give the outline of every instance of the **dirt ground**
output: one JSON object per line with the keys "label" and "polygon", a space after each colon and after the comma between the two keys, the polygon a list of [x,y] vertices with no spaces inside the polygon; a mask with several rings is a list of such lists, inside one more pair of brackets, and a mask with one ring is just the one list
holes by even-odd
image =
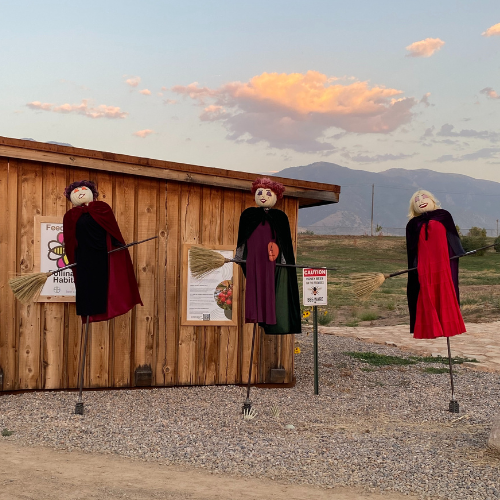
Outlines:
{"label": "dirt ground", "polygon": [[285,500],[395,500],[410,499],[411,497],[392,493],[372,494],[356,489],[344,488],[332,489],[282,484],[265,479],[233,477],[213,474],[202,470],[168,466],[153,462],[136,461],[112,455],[88,454],[77,452],[65,452],[39,447],[34,448],[20,447],[16,444],[4,441],[0,440],[0,500],[91,499],[129,499],[146,500],[153,499],[174,500],[243,500],[262,499]]}

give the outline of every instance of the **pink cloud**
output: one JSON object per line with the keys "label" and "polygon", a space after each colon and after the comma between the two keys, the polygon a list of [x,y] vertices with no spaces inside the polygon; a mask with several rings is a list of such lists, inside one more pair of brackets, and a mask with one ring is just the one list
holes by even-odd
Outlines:
{"label": "pink cloud", "polygon": [[324,132],[333,127],[342,129],[348,132],[367,133],[389,133],[412,119],[411,108],[418,103],[415,99],[401,97],[402,91],[381,86],[370,87],[367,82],[340,83],[316,71],[309,71],[303,74],[299,73],[288,74],[266,73],[253,77],[249,82],[232,82],[215,89],[200,87],[196,82],[186,86],[174,86],[171,91],[192,99],[204,108],[200,116],[201,121],[220,121],[229,133],[228,138],[238,142],[256,143],[263,141],[277,148],[287,148],[305,152],[334,150],[333,145],[324,141]]}
{"label": "pink cloud", "polygon": [[438,38],[426,38],[426,39],[413,43],[405,48],[411,53],[406,56],[408,57],[429,57],[439,50],[446,43]]}
{"label": "pink cloud", "polygon": [[164,104],[169,105],[171,105],[177,103],[177,100],[167,99],[165,99],[163,100]]}
{"label": "pink cloud", "polygon": [[498,23],[488,28],[484,33],[483,31],[482,36],[488,37],[495,36],[499,36],[500,34],[500,23]]}
{"label": "pink cloud", "polygon": [[227,113],[222,106],[212,105],[207,106],[200,115],[200,121],[214,121],[219,120],[225,117]]}
{"label": "pink cloud", "polygon": [[142,138],[144,138],[153,133],[154,133],[154,131],[150,129],[145,129],[133,133],[133,135]]}
{"label": "pink cloud", "polygon": [[144,90],[140,90],[139,93],[143,95],[149,95],[147,96],[151,95],[151,91],[148,89],[142,89]]}
{"label": "pink cloud", "polygon": [[141,80],[141,77],[137,76],[135,76],[125,80],[125,83],[132,87],[137,87],[139,84]]}
{"label": "pink cloud", "polygon": [[78,114],[92,118],[98,118],[121,119],[125,118],[128,114],[127,112],[123,112],[119,107],[105,105],[89,106],[89,100],[85,99],[79,104],[70,105],[68,103],[56,106],[56,105],[49,103],[42,103],[39,101],[34,101],[25,105],[31,109],[47,111],[66,114]]}
{"label": "pink cloud", "polygon": [[500,95],[498,95],[496,91],[490,87],[486,87],[479,92],[483,94],[492,99],[500,99]]}

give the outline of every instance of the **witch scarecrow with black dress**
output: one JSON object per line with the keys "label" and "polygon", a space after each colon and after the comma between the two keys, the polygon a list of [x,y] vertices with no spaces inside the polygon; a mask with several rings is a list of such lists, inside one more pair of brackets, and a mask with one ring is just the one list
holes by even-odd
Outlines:
{"label": "witch scarecrow with black dress", "polygon": [[76,310],[78,315],[82,316],[82,324],[86,320],[86,327],[83,356],[81,356],[80,395],[76,410],[77,413],[83,413],[82,392],[85,352],[87,343],[89,323],[109,320],[127,312],[137,304],[142,304],[129,252],[126,250],[110,253],[113,249],[124,247],[125,243],[111,208],[107,203],[96,200],[98,193],[94,182],[84,180],[73,183],[65,189],[65,195],[75,206],[65,214],[63,221],[63,229],[66,255],[70,264],[77,264],[72,270],[74,275],[76,290]]}
{"label": "witch scarecrow with black dress", "polygon": [[283,264],[295,264],[295,260],[289,222],[286,214],[280,210],[272,208],[282,196],[285,189],[283,185],[268,178],[259,178],[251,185],[257,206],[245,209],[240,217],[236,255],[236,259],[246,261],[240,264],[246,277],[245,300],[245,323],[254,323],[247,395],[247,399],[243,408],[248,410],[252,407],[249,398],[252,364],[256,330],[257,325],[261,326],[266,334],[279,335],[301,333],[300,305],[296,269],[287,267],[276,266],[276,262]]}

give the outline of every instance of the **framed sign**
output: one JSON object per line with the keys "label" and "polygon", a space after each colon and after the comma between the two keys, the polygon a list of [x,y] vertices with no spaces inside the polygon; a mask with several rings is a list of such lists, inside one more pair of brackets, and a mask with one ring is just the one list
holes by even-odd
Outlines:
{"label": "framed sign", "polygon": [[[52,216],[36,216],[34,223],[35,248],[34,259],[34,264],[35,272],[46,272],[53,271],[66,266],[68,264],[64,246],[62,217]],[[75,302],[76,291],[72,271],[69,269],[49,277],[42,290],[37,300],[39,302]]]}
{"label": "framed sign", "polygon": [[[189,269],[189,250],[194,245],[184,244],[183,249],[181,289],[181,298],[182,306],[181,325],[208,326],[237,326],[238,296],[238,272],[234,263],[228,263],[201,278],[194,278]],[[204,247],[218,252],[223,256],[230,259],[234,257],[234,246],[204,245]]]}

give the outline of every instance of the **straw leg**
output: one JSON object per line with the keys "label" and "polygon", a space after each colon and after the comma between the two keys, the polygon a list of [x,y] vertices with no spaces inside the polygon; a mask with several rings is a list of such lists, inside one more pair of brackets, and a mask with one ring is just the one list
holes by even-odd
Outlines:
{"label": "straw leg", "polygon": [[254,323],[253,336],[252,340],[251,353],[249,367],[249,372],[247,388],[247,396],[242,408],[242,412],[249,411],[251,410],[252,404],[250,398],[251,380],[253,361],[254,355],[255,339],[256,337],[257,323]]}
{"label": "straw leg", "polygon": [[450,375],[451,387],[452,397],[449,404],[449,411],[452,413],[459,413],[459,404],[457,400],[456,402],[454,391],[454,384],[452,364],[451,353],[450,340],[448,336],[447,338],[447,343],[449,363],[449,371]]}
{"label": "straw leg", "polygon": [[85,336],[83,344],[83,353],[80,357],[80,366],[79,389],[79,395],[78,400],[75,407],[75,414],[83,415],[84,409],[84,404],[82,400],[83,385],[85,366],[85,362],[87,345],[88,341],[89,321],[89,316],[87,316],[85,332]]}

